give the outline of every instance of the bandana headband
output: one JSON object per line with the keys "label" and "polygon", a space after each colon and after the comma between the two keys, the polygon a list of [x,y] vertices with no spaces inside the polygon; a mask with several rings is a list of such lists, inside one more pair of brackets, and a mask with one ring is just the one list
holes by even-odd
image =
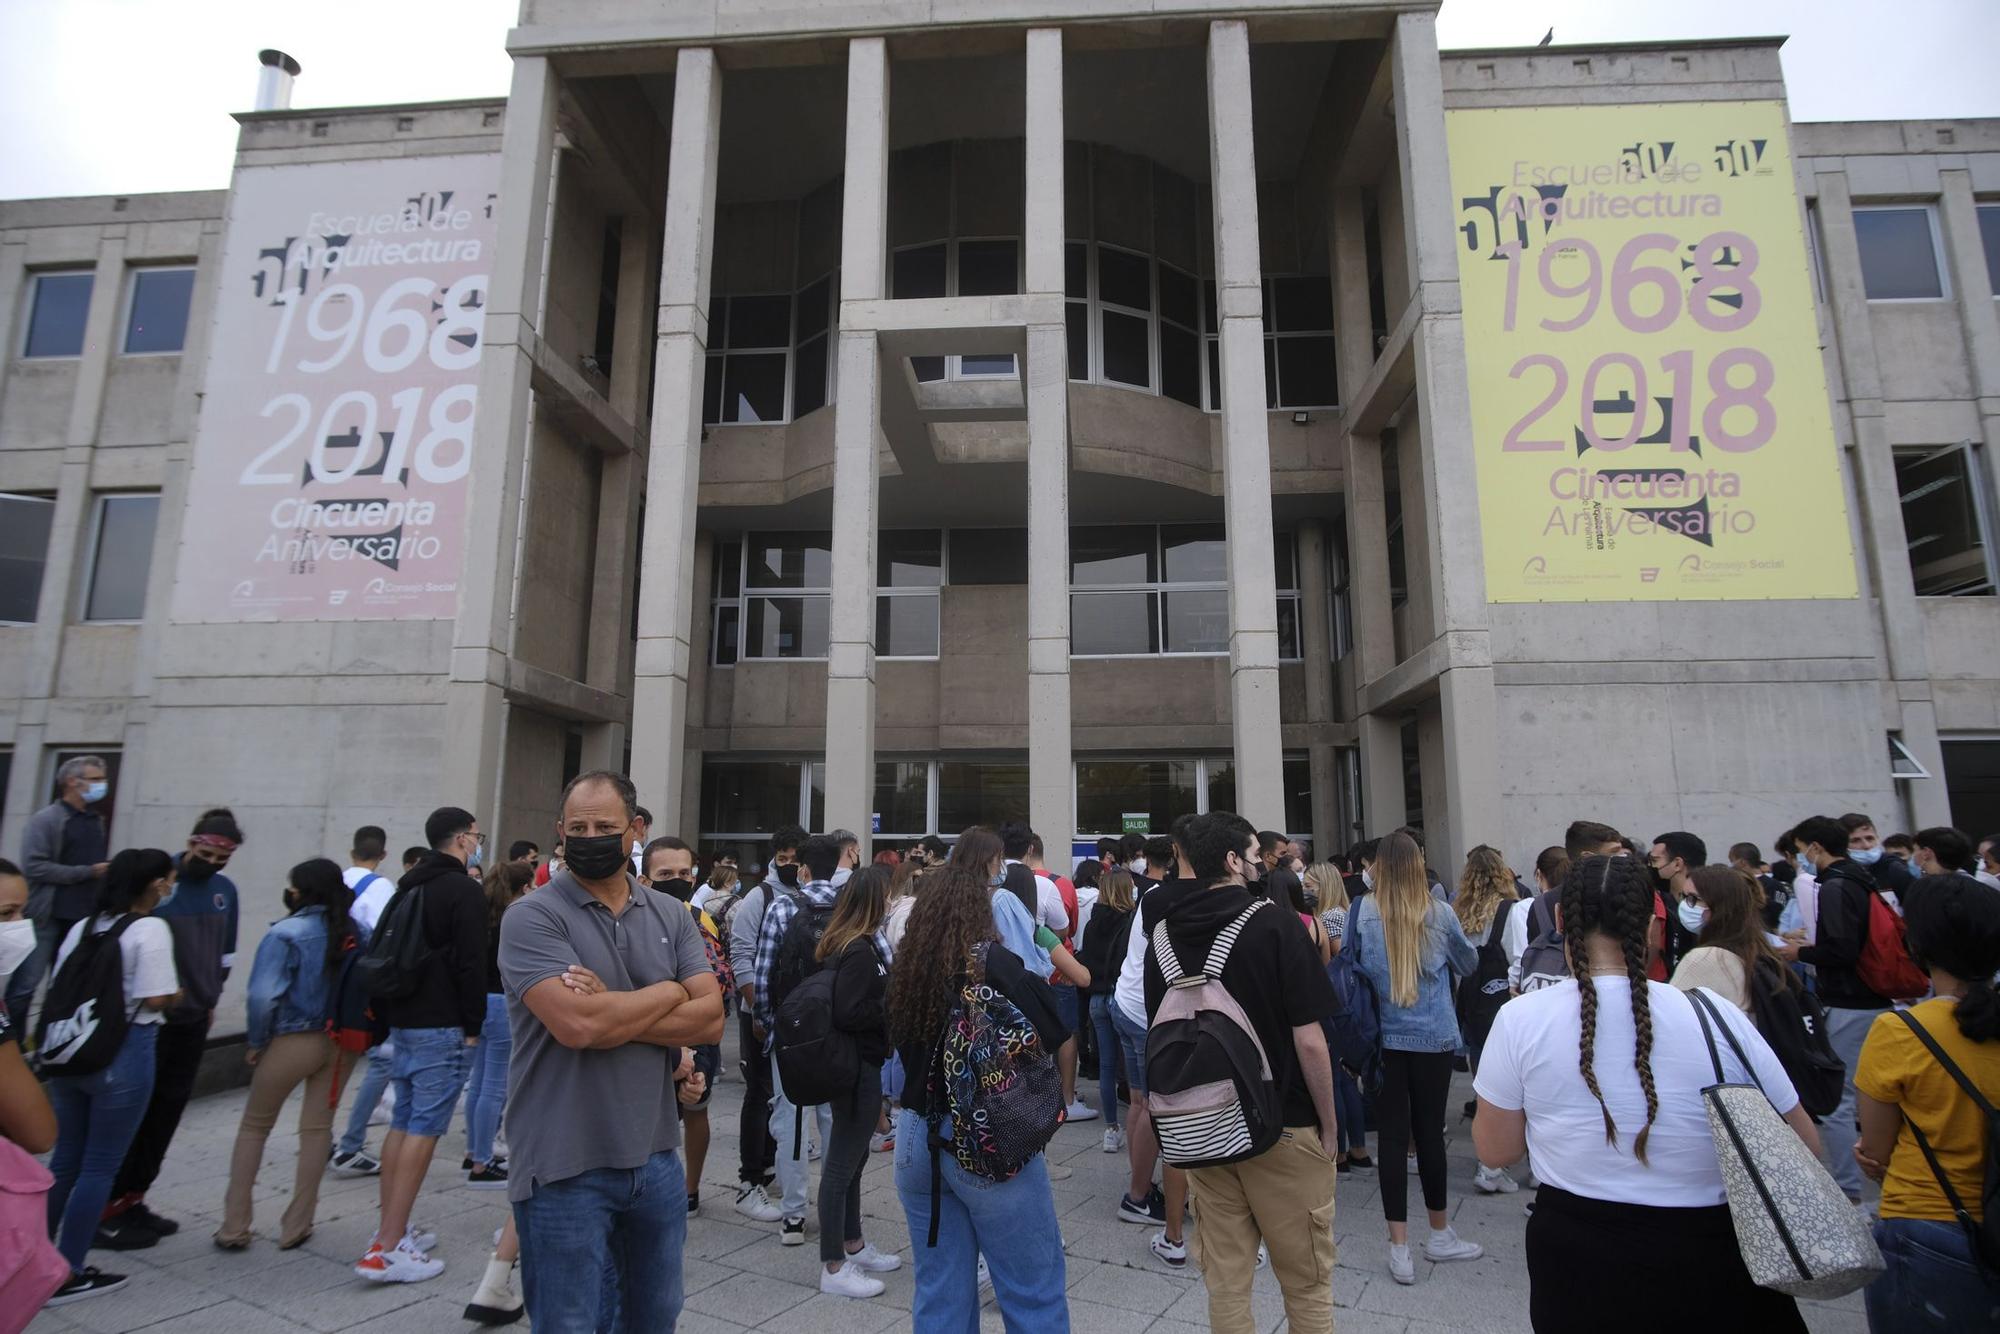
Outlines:
{"label": "bandana headband", "polygon": [[237,841],[224,836],[211,834],[198,834],[192,836],[190,841],[196,845],[228,852],[232,852],[239,846]]}

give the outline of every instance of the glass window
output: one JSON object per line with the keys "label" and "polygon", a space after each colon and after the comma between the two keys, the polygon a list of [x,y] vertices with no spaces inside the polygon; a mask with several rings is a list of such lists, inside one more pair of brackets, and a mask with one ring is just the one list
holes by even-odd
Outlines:
{"label": "glass window", "polygon": [[1229,648],[1229,595],[1226,589],[1211,590],[1169,591],[1163,594],[1165,640],[1162,650],[1167,653],[1224,653]]}
{"label": "glass window", "polygon": [[1068,298],[1081,299],[1088,297],[1088,244],[1080,241],[1068,241],[1065,246],[1065,293]]}
{"label": "glass window", "polygon": [[2000,296],[2000,204],[1978,206],[1977,215],[1988,278],[1989,291]]}
{"label": "glass window", "polygon": [[714,622],[713,662],[720,666],[734,665],[740,652],[741,583],[742,543],[735,541],[718,541],[715,546],[712,591]]}
{"label": "glass window", "polygon": [[1071,381],[1089,381],[1089,314],[1087,302],[1071,301],[1066,303],[1068,376]]}
{"label": "glass window", "polygon": [[1277,621],[1281,661],[1299,660],[1302,656],[1301,617],[1295,535],[1286,529],[1274,532],[1274,570],[1277,593]]}
{"label": "glass window", "polygon": [[1169,583],[1227,582],[1227,550],[1223,526],[1219,524],[1196,524],[1192,525],[1167,525],[1160,530],[1164,570],[1163,581]]}
{"label": "glass window", "polygon": [[791,298],[789,294],[731,297],[728,302],[728,338],[726,346],[731,349],[786,347],[791,341]]}
{"label": "glass window", "polygon": [[1302,659],[1302,643],[1300,619],[1300,604],[1297,595],[1279,594],[1277,609],[1280,661],[1296,661]]}
{"label": "glass window", "polygon": [[722,389],[724,356],[712,354],[707,358],[704,370],[704,385],[703,424],[716,424],[721,422]]}
{"label": "glass window", "polygon": [[831,402],[830,369],[831,325],[836,294],[835,275],[829,274],[806,286],[799,294],[796,313],[797,330],[794,356],[792,417],[796,419]]}
{"label": "glass window", "polygon": [[45,273],[35,275],[23,357],[76,357],[81,354],[94,278],[91,272]]}
{"label": "glass window", "polygon": [[[831,548],[829,533],[755,533],[746,538],[748,558],[744,580],[741,656],[745,658],[825,658],[829,641]],[[798,595],[769,596],[773,590],[798,590]]]}
{"label": "glass window", "polygon": [[1856,208],[1853,214],[1866,294],[1870,300],[1939,298],[1945,294],[1936,250],[1932,209],[1923,206],[1888,208]]}
{"label": "glass window", "polygon": [[924,761],[877,761],[875,786],[871,812],[879,820],[878,836],[920,837],[929,831],[928,805],[929,799],[929,763]]}
{"label": "glass window", "polygon": [[744,648],[744,656],[760,658],[825,658],[829,640],[829,598],[823,595],[815,597],[755,597],[747,600],[747,629]]}
{"label": "glass window", "polygon": [[1207,804],[1205,809],[1210,812],[1236,811],[1236,792],[1234,776],[1233,760],[1208,760],[1206,768]]}
{"label": "glass window", "polygon": [[[1163,321],[1160,328],[1161,393],[1196,408],[1201,408],[1201,377],[1198,335]],[[1109,314],[1106,318],[1124,318]]]}
{"label": "glass window", "polygon": [[744,424],[786,421],[788,360],[792,341],[791,293],[720,297],[715,300],[710,330],[718,337],[717,347],[709,353],[704,386],[704,422],[708,424]]}
{"label": "glass window", "polygon": [[938,656],[940,643],[940,601],[937,594],[915,596],[878,596],[875,647],[878,656],[886,658],[934,658]]}
{"label": "glass window", "polygon": [[736,602],[717,606],[715,613],[715,633],[714,664],[720,666],[731,666],[737,661],[739,652],[740,620],[740,607]]}
{"label": "glass window", "polygon": [[36,620],[54,508],[53,498],[0,494],[0,622],[31,623]]}
{"label": "glass window", "polygon": [[1080,838],[1123,834],[1125,814],[1146,813],[1149,831],[1166,833],[1176,818],[1197,811],[1197,763],[1191,759],[1167,760],[1083,760],[1076,763],[1076,827]]}
{"label": "glass window", "polygon": [[1335,340],[1331,335],[1318,337],[1291,337],[1274,339],[1277,378],[1276,395],[1277,406],[1288,408],[1326,407],[1336,405],[1338,397],[1335,366]]}
{"label": "glass window", "polygon": [[824,589],[830,586],[831,560],[831,540],[829,532],[753,534],[749,537],[750,559],[747,583],[751,589],[794,588]]}
{"label": "glass window", "polygon": [[1321,332],[1333,329],[1333,312],[1330,279],[1325,276],[1286,276],[1269,279],[1271,299],[1265,303],[1275,332]]}
{"label": "glass window", "polygon": [[1139,311],[1150,311],[1153,307],[1151,296],[1150,261],[1146,256],[1101,245],[1098,249],[1098,279],[1100,300]]}
{"label": "glass window", "polygon": [[1102,312],[1102,361],[1104,378],[1108,381],[1141,388],[1151,388],[1149,344],[1150,321],[1142,316],[1134,316],[1107,309]]}
{"label": "glass window", "polygon": [[722,421],[726,423],[746,423],[780,422],[784,420],[786,357],[783,353],[753,355],[731,354],[725,360],[723,388]]}
{"label": "glass window", "polygon": [[1122,592],[1118,593],[1078,593],[1072,595],[1071,618],[1072,654],[1077,657],[1158,653],[1158,597],[1153,592]]}
{"label": "glass window", "polygon": [[875,651],[882,657],[937,657],[940,640],[940,599],[937,591],[943,575],[942,535],[939,530],[891,530],[878,535]]}
{"label": "glass window", "polygon": [[1155,546],[1157,531],[1149,526],[1130,525],[1071,528],[1072,584],[1079,586],[1109,586],[1152,583],[1155,579]]}
{"label": "glass window", "polygon": [[1000,240],[966,240],[958,243],[958,294],[975,296],[1016,294],[1019,290],[1018,245],[1013,239]]}
{"label": "glass window", "polygon": [[1934,451],[1898,451],[1896,469],[1915,592],[1923,596],[1993,595],[1996,591],[1990,534],[1981,500],[1977,461],[1965,445]]}
{"label": "glass window", "polygon": [[1964,830],[1981,831],[1973,835],[1975,839],[1984,839],[2000,829],[2000,735],[1940,737],[1947,792],[1953,825]]}
{"label": "glass window", "polygon": [[950,547],[950,583],[960,586],[1024,585],[1027,581],[1027,531],[1023,528],[1002,529],[953,529]]}
{"label": "glass window", "polygon": [[912,588],[937,587],[942,581],[942,536],[940,530],[890,530],[881,532],[878,539],[877,580],[879,586],[887,588]]}
{"label": "glass window", "polygon": [[1304,756],[1286,756],[1282,763],[1286,822],[1284,831],[1289,835],[1311,839],[1315,834],[1312,810],[1312,786],[1310,760]]}
{"label": "glass window", "polygon": [[895,251],[892,262],[892,294],[895,299],[940,298],[947,294],[948,246],[943,242]]}
{"label": "glass window", "polygon": [[952,836],[973,825],[997,826],[1008,821],[1028,819],[1028,765],[1024,762],[944,761],[938,764],[938,828],[943,835]]}
{"label": "glass window", "polygon": [[827,332],[831,320],[832,276],[828,275],[808,285],[799,295],[797,311],[798,326],[797,333],[801,340]]}
{"label": "glass window", "polygon": [[769,834],[786,825],[799,822],[801,770],[800,762],[721,760],[709,756],[702,765],[702,829],[716,833],[741,834]]}
{"label": "glass window", "polygon": [[821,336],[799,346],[795,366],[796,376],[793,392],[793,418],[797,419],[824,406],[829,399],[827,394],[829,338]]}
{"label": "glass window", "polygon": [[1199,329],[1197,311],[1198,306],[1197,283],[1193,277],[1163,262],[1158,269],[1160,312],[1163,319],[1182,325],[1192,330]]}
{"label": "glass window", "polygon": [[195,271],[191,268],[134,270],[131,300],[123,349],[126,354],[179,352],[183,349],[193,290]]}
{"label": "glass window", "polygon": [[144,617],[159,504],[158,494],[142,495],[106,495],[99,499],[97,531],[84,619],[91,621],[135,621]]}

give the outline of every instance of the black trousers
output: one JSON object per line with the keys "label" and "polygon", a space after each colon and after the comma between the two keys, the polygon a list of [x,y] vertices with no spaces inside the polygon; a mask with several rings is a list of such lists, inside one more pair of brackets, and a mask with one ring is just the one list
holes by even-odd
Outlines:
{"label": "black trousers", "polygon": [[773,1093],[770,1061],[762,1055],[762,1043],[755,1037],[747,1007],[739,1008],[739,1065],[746,1083],[739,1120],[739,1182],[762,1184],[775,1170],[777,1145],[769,1130],[770,1104]]}
{"label": "black trousers", "polygon": [[1453,1068],[1453,1052],[1383,1051],[1384,1082],[1377,1098],[1376,1113],[1379,1134],[1377,1164],[1383,1210],[1386,1222],[1407,1222],[1407,1148],[1414,1138],[1425,1208],[1438,1212],[1446,1209],[1448,1172],[1444,1136],[1446,1105]]}
{"label": "black trousers", "polygon": [[211,1026],[207,1016],[191,1022],[170,1021],[162,1025],[156,1044],[154,1085],[149,1104],[113,1185],[113,1201],[129,1194],[144,1195],[156,1179],[192,1092]]}
{"label": "black trousers", "polygon": [[1768,1332],[1807,1330],[1793,1298],[1755,1285],[1742,1261],[1727,1205],[1675,1209],[1589,1199],[1543,1184],[1526,1231],[1526,1256],[1531,1285],[1530,1316],[1536,1334],[1597,1334],[1614,1327],[1623,1334],[1688,1334],[1689,1330],[1730,1328]]}

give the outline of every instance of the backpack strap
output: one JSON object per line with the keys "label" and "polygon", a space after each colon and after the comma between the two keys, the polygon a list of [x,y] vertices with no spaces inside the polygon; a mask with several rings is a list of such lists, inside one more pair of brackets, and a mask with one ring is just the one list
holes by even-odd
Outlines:
{"label": "backpack strap", "polygon": [[[1950,1181],[1925,1134],[1917,1124],[1905,1114],[1904,1123],[1909,1129],[1962,1229],[1966,1232],[1972,1254],[1978,1260],[1983,1273],[1987,1269],[1980,1243],[1980,1224],[1972,1215]],[[1896,1010],[1896,1014],[1920,1039],[1940,1065],[1961,1087],[1990,1121],[1996,1114],[1995,1108],[1987,1101],[1964,1073],[1946,1054],[1932,1035],[1905,1010]]]}
{"label": "backpack strap", "polygon": [[1980,1110],[1988,1117],[2000,1116],[2000,1112],[1986,1099],[1959,1066],[1954,1063],[1931,1034],[1906,1010],[1895,1010],[1895,1014],[1916,1034],[1940,1065],[1959,1085]]}
{"label": "backpack strap", "polygon": [[[1217,934],[1203,967],[1203,977],[1219,980],[1235,941],[1252,915],[1269,904],[1270,900],[1260,898],[1255,900]],[[1171,987],[1185,976],[1169,940],[1165,918],[1155,925],[1152,937],[1152,949],[1165,981]]]}

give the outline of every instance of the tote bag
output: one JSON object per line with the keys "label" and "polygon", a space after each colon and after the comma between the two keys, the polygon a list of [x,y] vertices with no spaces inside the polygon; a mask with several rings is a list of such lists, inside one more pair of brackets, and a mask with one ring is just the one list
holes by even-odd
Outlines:
{"label": "tote bag", "polygon": [[49,1239],[47,1198],[54,1177],[21,1147],[0,1136],[0,1334],[20,1334],[48,1299],[71,1277],[70,1266]]}
{"label": "tote bag", "polygon": [[1816,1156],[1779,1115],[1758,1083],[1731,1083],[1726,1078],[1714,1034],[1720,1030],[1746,1072],[1755,1073],[1732,1031],[1702,989],[1686,992],[1703,1030],[1717,1082],[1702,1090],[1739,1247],[1750,1276],[1757,1284],[1792,1296],[1825,1300],[1863,1288],[1886,1268],[1864,1218],[1847,1199]]}

